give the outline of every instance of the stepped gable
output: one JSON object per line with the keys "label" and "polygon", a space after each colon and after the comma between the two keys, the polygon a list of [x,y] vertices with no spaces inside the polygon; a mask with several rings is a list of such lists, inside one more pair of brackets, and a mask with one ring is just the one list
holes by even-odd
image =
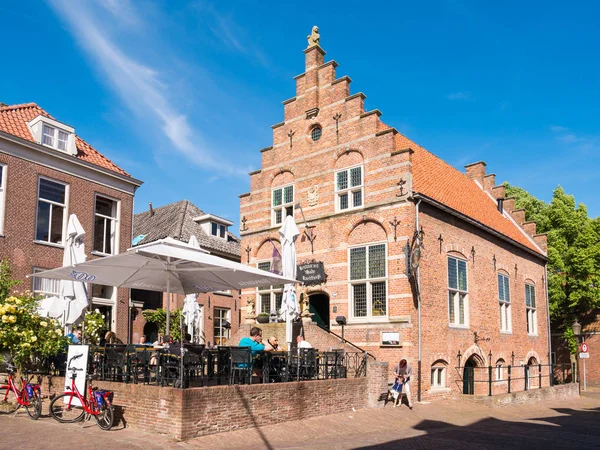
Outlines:
{"label": "stepped gable", "polygon": [[216,250],[240,257],[241,253],[239,238],[228,231],[227,240],[213,236],[207,234],[194,218],[206,214],[199,208],[187,200],[183,200],[134,215],[134,236],[145,235],[143,239],[135,245],[139,245],[170,237],[174,238],[183,242],[188,242],[191,236],[195,235],[203,249]]}
{"label": "stepped gable", "polygon": [[544,251],[531,240],[525,231],[504,215],[499,212],[496,201],[481,187],[477,183],[461,172],[430,152],[415,143],[398,132],[395,136],[396,149],[400,150],[409,148],[413,150],[412,160],[413,188],[414,192],[421,194],[454,210],[507,237],[516,242],[541,255],[545,255]]}
{"label": "stepped gable", "polygon": [[[0,107],[0,130],[20,138],[31,142],[35,142],[27,123],[40,115],[57,120],[36,104],[34,103],[21,104],[5,106]],[[76,135],[77,158],[103,168],[127,176],[131,176],[107,158],[78,136]]]}

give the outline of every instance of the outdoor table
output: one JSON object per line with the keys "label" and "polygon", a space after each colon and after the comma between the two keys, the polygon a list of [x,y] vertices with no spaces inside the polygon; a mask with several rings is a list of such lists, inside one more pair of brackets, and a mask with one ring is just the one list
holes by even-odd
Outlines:
{"label": "outdoor table", "polygon": [[288,353],[283,351],[276,352],[262,352],[261,357],[263,365],[262,369],[263,371],[263,383],[278,382],[286,381],[288,377]]}

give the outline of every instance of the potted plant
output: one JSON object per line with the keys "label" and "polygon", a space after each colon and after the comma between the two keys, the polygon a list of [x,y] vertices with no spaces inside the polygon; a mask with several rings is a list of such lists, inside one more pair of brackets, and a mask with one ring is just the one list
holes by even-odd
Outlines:
{"label": "potted plant", "polygon": [[259,315],[258,313],[257,319],[256,319],[258,323],[265,324],[269,323],[269,314],[267,313],[260,313]]}

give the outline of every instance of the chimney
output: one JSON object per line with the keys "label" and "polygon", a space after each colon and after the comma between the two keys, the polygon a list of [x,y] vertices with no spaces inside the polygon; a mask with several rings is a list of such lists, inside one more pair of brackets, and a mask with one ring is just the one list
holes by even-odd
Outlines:
{"label": "chimney", "polygon": [[467,177],[474,181],[478,182],[483,189],[484,186],[484,178],[486,174],[486,162],[480,161],[465,166],[466,172]]}
{"label": "chimney", "polygon": [[149,202],[149,208],[150,216],[152,217],[154,214],[152,203],[153,202]]}
{"label": "chimney", "polygon": [[503,214],[504,207],[503,209],[504,198],[498,198],[497,201],[497,207],[500,214]]}

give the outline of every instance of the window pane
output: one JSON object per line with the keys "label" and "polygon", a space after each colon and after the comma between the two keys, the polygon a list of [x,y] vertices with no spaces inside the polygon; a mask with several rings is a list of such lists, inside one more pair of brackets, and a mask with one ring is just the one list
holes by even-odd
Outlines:
{"label": "window pane", "polygon": [[531,305],[529,305],[533,308],[536,308],[536,304],[535,287],[531,285],[530,286],[530,301]]}
{"label": "window pane", "polygon": [[449,317],[450,323],[454,323],[455,321],[455,316],[454,299],[455,293],[451,292],[449,292],[449,304],[448,302],[449,308]]}
{"label": "window pane", "polygon": [[224,225],[220,225],[220,236],[221,238],[225,238],[226,234],[226,227]]}
{"label": "window pane", "polygon": [[2,176],[3,174],[4,166],[1,166],[0,164],[0,188],[4,187],[2,186],[3,180],[3,176]]}
{"label": "window pane", "polygon": [[64,211],[64,207],[52,205],[52,211],[51,228],[50,232],[51,236],[50,238],[50,242],[57,243],[62,243],[63,219]]}
{"label": "window pane", "polygon": [[455,289],[458,287],[457,274],[457,260],[454,258],[448,258],[448,283],[450,288]]}
{"label": "window pane", "polygon": [[40,178],[39,183],[39,198],[62,204],[66,203],[65,202],[65,185],[58,183],[45,179]]}
{"label": "window pane", "polygon": [[263,313],[270,313],[271,308],[270,301],[271,295],[268,293],[264,294],[260,294],[261,305],[260,312]]}
{"label": "window pane", "polygon": [[357,285],[353,285],[353,293],[354,315],[356,317],[367,317],[367,305],[366,284],[359,284]]}
{"label": "window pane", "polygon": [[353,207],[357,207],[362,206],[362,191],[359,190],[352,193],[353,201]]}
{"label": "window pane", "polygon": [[50,209],[51,205],[45,202],[39,201],[38,202],[37,226],[36,235],[36,240],[43,241],[49,241],[49,231]]}
{"label": "window pane", "polygon": [[498,285],[499,299],[500,301],[504,301],[504,289],[503,276],[499,274],[498,277]]}
{"label": "window pane", "polygon": [[293,216],[293,206],[289,206],[285,208],[286,217],[289,216]]}
{"label": "window pane", "polygon": [[357,168],[352,168],[350,171],[350,177],[351,187],[353,187],[358,186],[362,184],[361,167],[355,167]]}
{"label": "window pane", "polygon": [[109,217],[116,217],[116,210],[114,201],[103,197],[97,196],[96,199],[96,204],[95,209],[97,214],[100,214]]}
{"label": "window pane", "polygon": [[503,277],[504,281],[504,286],[505,300],[506,302],[510,302],[510,293],[509,278],[507,277]]}
{"label": "window pane", "polygon": [[282,297],[283,293],[279,292],[277,293],[275,293],[275,306],[277,311],[279,311],[281,309],[282,301]]}
{"label": "window pane", "polygon": [[284,188],[284,203],[292,203],[293,201],[293,184],[292,186],[288,186]]}
{"label": "window pane", "polygon": [[54,146],[54,137],[55,129],[46,125],[43,125],[43,144]]}
{"label": "window pane", "polygon": [[104,235],[105,240],[105,244],[104,253],[111,254],[113,253],[113,244],[112,246],[113,230],[114,223],[113,221],[109,219],[105,219],[105,237]]}
{"label": "window pane", "polygon": [[361,247],[359,248],[354,248],[350,249],[350,280],[366,279],[366,247]]}
{"label": "window pane", "polygon": [[466,262],[462,260],[458,260],[458,273],[459,289],[462,290],[466,291],[467,289],[467,273]]}
{"label": "window pane", "polygon": [[275,223],[278,224],[282,223],[282,211],[279,209],[275,211]]}
{"label": "window pane", "polygon": [[94,225],[94,234],[93,251],[104,252],[104,247],[105,225],[105,219],[101,217],[96,217]]}
{"label": "window pane", "polygon": [[372,316],[386,316],[386,282],[378,282],[376,283],[372,283],[371,287],[372,291]]}
{"label": "window pane", "polygon": [[385,247],[384,243],[379,245],[374,245],[369,247],[369,278],[377,278],[385,276]]}
{"label": "window pane", "polygon": [[348,209],[348,194],[346,193],[341,195],[340,195],[339,199],[340,203],[340,210],[343,210]]}
{"label": "window pane", "polygon": [[216,223],[215,222],[211,222],[211,233],[213,236],[217,236],[218,235],[217,230],[218,227]]}
{"label": "window pane", "polygon": [[270,262],[268,261],[264,261],[266,262],[259,262],[258,264],[258,268],[262,270],[269,271],[270,269]]}
{"label": "window pane", "polygon": [[57,147],[62,150],[67,150],[68,134],[64,132],[59,130],[58,133],[58,143]]}
{"label": "window pane", "polygon": [[465,322],[465,306],[464,302],[465,296],[462,294],[458,294],[459,296],[459,324],[464,326]]}
{"label": "window pane", "polygon": [[337,172],[337,189],[339,190],[343,190],[348,188],[348,173],[347,171]]}
{"label": "window pane", "polygon": [[273,191],[273,206],[280,206],[282,203],[282,189],[277,189]]}

